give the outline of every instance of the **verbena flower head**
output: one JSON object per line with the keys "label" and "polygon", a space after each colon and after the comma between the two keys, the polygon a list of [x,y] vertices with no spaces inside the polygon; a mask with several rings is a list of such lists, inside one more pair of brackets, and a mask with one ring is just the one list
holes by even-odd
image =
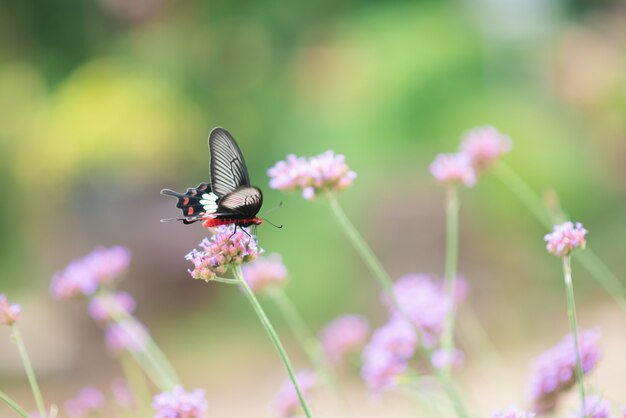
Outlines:
{"label": "verbena flower head", "polygon": [[119,292],[111,294],[104,294],[95,296],[90,302],[88,308],[90,314],[93,319],[97,321],[107,322],[120,315],[129,314],[134,312],[136,305],[134,298],[129,293],[123,292]]}
{"label": "verbena flower head", "polygon": [[139,322],[130,320],[125,320],[118,323],[112,323],[107,326],[105,336],[106,344],[108,348],[115,352],[127,351],[132,352],[141,352],[145,351],[150,340],[149,332],[145,326]]}
{"label": "verbena flower head", "polygon": [[153,418],[204,418],[208,409],[208,405],[205,396],[205,391],[201,389],[196,389],[191,392],[187,392],[180,386],[176,386],[172,391],[160,393],[154,397],[152,406],[156,412]]}
{"label": "verbena flower head", "polygon": [[[281,418],[290,418],[300,415],[301,411],[301,405],[296,391],[291,380],[285,378],[279,389],[274,400],[274,406],[277,413]],[[303,397],[308,400],[317,387],[317,378],[314,372],[307,370],[296,373],[296,380],[297,382]]]}
{"label": "verbena flower head", "polygon": [[335,319],[326,326],[320,333],[320,341],[327,358],[335,366],[340,366],[344,361],[347,356],[351,353],[357,352],[363,348],[367,341],[370,331],[369,323],[365,317],[358,315],[344,315]]}
{"label": "verbena flower head", "polygon": [[586,395],[585,398],[584,411],[578,411],[574,414],[574,418],[612,418],[611,407],[609,403],[596,394]]}
{"label": "verbena flower head", "polygon": [[450,351],[442,348],[434,351],[431,355],[431,363],[434,367],[439,369],[443,369],[450,364],[451,368],[456,369],[460,368],[464,362],[465,356],[464,351],[457,349],[452,349],[452,355],[450,355]]}
{"label": "verbena flower head", "polygon": [[491,126],[484,126],[475,128],[466,133],[463,137],[460,148],[460,152],[468,157],[472,166],[477,173],[481,173],[487,170],[504,154],[509,152],[513,146],[510,137],[502,134],[495,128]]}
{"label": "verbena flower head", "polygon": [[546,248],[550,253],[560,257],[568,255],[578,248],[584,249],[586,245],[585,235],[589,232],[579,223],[566,222],[562,224],[554,226],[552,233],[545,235],[544,239],[547,243]]}
{"label": "verbena flower head", "polygon": [[534,418],[537,414],[530,412],[526,412],[513,407],[506,410],[502,410],[496,411],[491,415],[491,418]]}
{"label": "verbena flower head", "polygon": [[[575,379],[576,357],[573,338],[569,333],[561,342],[536,358],[533,364],[530,381],[530,395],[533,405],[533,410],[537,412],[548,412],[555,408],[560,394],[575,385]],[[587,374],[593,369],[599,360],[601,354],[599,346],[600,332],[596,329],[583,331],[579,333],[578,343],[583,373]]]}
{"label": "verbena flower head", "polygon": [[288,272],[279,254],[271,254],[265,257],[260,257],[248,264],[242,267],[243,276],[249,286],[253,292],[258,293],[263,291],[272,286],[281,286],[285,285],[288,279]]}
{"label": "verbena flower head", "polygon": [[270,178],[270,188],[291,191],[297,189],[301,190],[304,198],[310,200],[325,192],[339,192],[348,188],[356,177],[356,173],[350,170],[343,155],[335,154],[331,150],[317,156],[308,158],[288,155],[285,161],[280,161],[267,171]]}
{"label": "verbena flower head", "polygon": [[[396,298],[403,311],[420,331],[422,342],[426,347],[432,348],[438,341],[440,336],[443,331],[444,323],[448,313],[453,306],[445,290],[443,283],[430,276],[413,274],[404,276],[397,280],[393,287]],[[387,295],[383,293],[382,298],[383,302],[389,307],[391,316],[403,317],[403,314],[397,312]]]}
{"label": "verbena flower head", "polygon": [[19,318],[20,313],[21,309],[20,305],[16,304],[9,304],[7,297],[3,294],[0,294],[0,325],[11,325],[15,323]]}
{"label": "verbena flower head", "polygon": [[124,272],[127,270],[131,257],[128,249],[120,246],[109,247],[97,247],[93,252],[82,258],[73,261],[62,271],[58,272],[53,276],[51,284],[51,294],[57,299],[66,299],[82,295],[80,294],[89,296],[95,293],[99,287],[109,285]]}
{"label": "verbena flower head", "polygon": [[456,185],[457,184],[462,184],[468,187],[472,187],[476,182],[476,174],[470,160],[465,154],[458,153],[456,154],[438,154],[430,166],[430,170],[432,174],[440,183]]}
{"label": "verbena flower head", "polygon": [[92,387],[84,387],[76,397],[69,400],[64,403],[64,410],[67,416],[71,418],[79,418],[88,417],[100,410],[105,406],[105,397],[101,391]]}
{"label": "verbena flower head", "polygon": [[201,250],[192,250],[185,258],[194,264],[194,269],[189,271],[190,275],[195,279],[199,279],[209,281],[219,275],[226,273],[232,267],[255,260],[259,253],[256,238],[238,228],[234,235],[232,229],[227,226],[215,227],[215,234],[209,239],[204,239],[199,245]]}
{"label": "verbena flower head", "polygon": [[407,370],[407,360],[399,357],[392,352],[375,344],[366,346],[363,352],[363,365],[361,369],[361,375],[370,390],[375,393],[395,387],[398,383],[399,377]]}

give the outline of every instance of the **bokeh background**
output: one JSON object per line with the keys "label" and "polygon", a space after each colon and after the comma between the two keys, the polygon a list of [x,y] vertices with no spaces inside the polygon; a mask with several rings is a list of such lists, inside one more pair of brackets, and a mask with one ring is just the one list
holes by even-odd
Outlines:
{"label": "bokeh background", "polygon": [[[344,154],[359,179],[339,200],[395,278],[410,272],[442,274],[444,255],[443,192],[428,173],[428,165],[437,153],[455,151],[461,134],[473,126],[491,124],[513,137],[515,149],[505,159],[539,193],[556,191],[566,212],[590,229],[589,244],[621,279],[625,270],[626,156],[626,6],[619,0],[310,1],[263,1],[69,0],[61,2],[1,0],[0,13],[0,291],[23,305],[22,328],[47,400],[61,403],[87,384],[105,389],[122,372],[103,346],[103,335],[87,316],[84,302],[53,302],[48,291],[50,275],[98,245],[124,244],[134,252],[131,268],[121,287],[137,297],[140,315],[189,387],[205,387],[212,417],[272,417],[270,401],[285,372],[250,307],[234,288],[190,280],[184,255],[206,235],[201,227],[159,223],[159,219],[177,215],[173,200],[158,195],[162,187],[182,189],[208,179],[207,136],[212,126],[226,126],[241,143],[253,181],[266,193],[265,210],[284,204],[268,217],[285,228],[260,227],[261,247],[281,254],[293,278],[286,291],[314,330],[339,314],[353,311],[367,315],[375,326],[384,323],[384,313],[374,281],[333,220],[327,205],[269,190],[266,170],[287,154],[315,155],[329,148]],[[500,353],[500,358],[470,351],[460,376],[477,415],[514,404],[524,407],[530,359],[559,341],[568,330],[559,261],[544,252],[543,228],[505,186],[488,174],[462,196],[460,269],[470,282],[469,302]],[[581,325],[602,328],[604,357],[588,384],[612,401],[626,403],[625,313],[580,266],[573,266]],[[420,416],[420,410],[409,398],[394,394],[371,400],[355,372],[344,377],[356,416],[391,417]],[[33,407],[15,350],[5,329],[0,330],[0,389]],[[305,358],[270,304],[266,304],[299,369],[308,365]],[[572,397],[555,416],[566,416],[575,403]],[[319,400],[317,416],[333,416]]]}

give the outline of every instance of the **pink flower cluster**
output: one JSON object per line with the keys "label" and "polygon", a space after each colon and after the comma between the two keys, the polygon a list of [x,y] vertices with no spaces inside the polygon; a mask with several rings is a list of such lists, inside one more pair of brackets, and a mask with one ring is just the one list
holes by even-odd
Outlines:
{"label": "pink flower cluster", "polygon": [[288,279],[288,272],[279,254],[271,254],[265,257],[260,257],[248,264],[242,267],[243,277],[253,292],[258,293],[262,292],[272,286],[281,286],[285,285]]}
{"label": "pink flower cluster", "polygon": [[110,248],[100,247],[96,248],[93,252],[82,258],[73,261],[62,271],[58,272],[53,276],[51,286],[51,294],[57,299],[68,299],[81,295],[91,296],[101,287],[106,287],[112,284],[114,280],[127,270],[131,257],[128,249],[120,246],[115,246]]}
{"label": "pink flower cluster", "polygon": [[399,376],[403,374],[407,368],[409,360],[413,355],[417,347],[417,336],[412,325],[400,318],[394,318],[381,328],[375,330],[370,341],[363,351],[363,365],[360,374],[372,392],[378,392],[396,386]]}
{"label": "pink flower cluster", "polygon": [[108,322],[121,315],[125,315],[132,314],[136,307],[135,299],[129,293],[123,292],[116,292],[118,293],[106,294],[100,294],[93,297],[90,302],[88,308],[90,315],[95,321],[102,322]]}
{"label": "pink flower cluster", "polygon": [[64,409],[67,416],[71,418],[80,418],[92,416],[105,406],[105,397],[101,391],[92,387],[84,387],[76,397],[69,400],[64,403]]}
{"label": "pink flower cluster", "polygon": [[11,325],[15,323],[19,319],[19,315],[21,311],[20,305],[16,304],[9,304],[7,297],[4,294],[0,294],[0,325]]}
{"label": "pink flower cluster", "polygon": [[190,275],[195,279],[199,279],[209,281],[219,275],[226,273],[231,267],[252,261],[257,258],[259,252],[257,245],[256,238],[252,236],[240,229],[233,233],[231,228],[227,226],[215,227],[215,233],[210,240],[205,238],[199,245],[202,250],[200,251],[194,249],[184,257],[194,264],[194,269],[189,271]]}
{"label": "pink flower cluster", "polygon": [[[274,400],[275,409],[279,417],[284,418],[290,418],[298,416],[301,412],[301,405],[296,391],[290,379],[285,379],[281,385]],[[313,393],[317,386],[317,379],[315,373],[306,369],[296,374],[296,380],[303,396],[307,400]]]}
{"label": "pink flower cluster", "polygon": [[509,408],[508,410],[504,410],[496,411],[491,415],[491,418],[533,418],[537,415],[535,413],[522,411],[516,408]]}
{"label": "pink flower cluster", "polygon": [[344,315],[335,319],[326,326],[320,333],[320,341],[326,357],[333,366],[337,367],[342,365],[348,355],[357,352],[363,348],[367,342],[370,332],[370,328],[369,323],[365,317],[358,315]]}
{"label": "pink flower cluster", "polygon": [[200,389],[196,389],[191,392],[186,392],[181,386],[177,386],[172,391],[160,393],[154,397],[152,406],[156,412],[153,418],[204,418],[208,408],[204,390]]}
{"label": "pink flower cluster", "polygon": [[579,223],[566,222],[559,225],[554,226],[552,233],[545,235],[544,239],[547,243],[546,247],[548,252],[557,256],[562,257],[571,254],[575,249],[579,248],[584,249],[586,245],[585,235],[589,232]]}
{"label": "pink flower cluster", "polygon": [[610,404],[599,396],[594,394],[595,395],[587,395],[585,398],[584,410],[580,411],[576,414],[576,418],[613,418],[611,412],[611,408]]}
{"label": "pink flower cluster", "polygon": [[[576,354],[572,335],[568,334],[560,343],[542,354],[534,360],[530,381],[530,397],[533,403],[533,410],[537,412],[547,412],[553,410],[556,406],[559,395],[575,385]],[[600,338],[600,332],[596,329],[579,332],[578,343],[583,373],[587,374],[592,370],[599,360],[601,355],[598,343]]]}
{"label": "pink flower cluster", "polygon": [[511,150],[512,142],[509,137],[500,133],[496,128],[489,126],[473,128],[464,135],[458,152],[453,154],[440,154],[436,156],[435,160],[430,166],[430,171],[439,182],[446,184],[462,184],[471,188],[476,182],[477,176],[487,170],[504,154]]}
{"label": "pink flower cluster", "polygon": [[280,161],[267,171],[270,178],[270,188],[291,191],[297,189],[301,190],[304,198],[310,200],[325,192],[339,192],[349,187],[356,177],[356,173],[350,170],[343,155],[338,155],[329,150],[324,153],[314,157],[307,158],[288,155],[285,161]]}
{"label": "pink flower cluster", "polygon": [[442,348],[434,351],[431,355],[431,363],[434,367],[439,369],[443,369],[450,364],[451,369],[459,369],[462,365],[464,361],[465,357],[464,352],[458,349],[453,349],[451,354],[448,350]]}

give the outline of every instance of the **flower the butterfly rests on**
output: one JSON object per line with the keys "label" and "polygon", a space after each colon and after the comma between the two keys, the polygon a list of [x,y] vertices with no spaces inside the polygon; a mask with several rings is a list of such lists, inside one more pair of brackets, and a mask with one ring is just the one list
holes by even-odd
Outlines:
{"label": "flower the butterfly rests on", "polygon": [[235,228],[261,224],[263,219],[256,217],[262,205],[263,197],[261,190],[255,186],[251,186],[247,169],[243,156],[233,136],[225,128],[215,127],[209,135],[208,144],[210,155],[210,183],[200,183],[196,188],[188,188],[185,193],[180,193],[167,189],[162,189],[161,194],[176,197],[178,201],[176,206],[183,212],[183,218],[167,219],[161,221],[182,220],[185,225],[201,220],[204,227],[211,228],[223,225],[235,224]]}

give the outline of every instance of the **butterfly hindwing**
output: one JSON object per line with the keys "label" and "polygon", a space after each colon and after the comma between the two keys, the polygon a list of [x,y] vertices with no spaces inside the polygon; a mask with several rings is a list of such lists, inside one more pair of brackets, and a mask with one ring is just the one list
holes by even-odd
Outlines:
{"label": "butterfly hindwing", "polygon": [[218,203],[218,208],[216,212],[217,217],[246,219],[250,219],[255,217],[262,206],[263,198],[261,190],[254,186],[244,187],[239,188],[233,192],[221,197]]}
{"label": "butterfly hindwing", "polygon": [[219,198],[212,192],[211,185],[207,183],[201,183],[195,188],[188,188],[184,194],[167,189],[162,189],[161,194],[176,197],[178,200],[176,207],[182,210],[184,218],[182,218],[183,223],[188,224],[201,220],[204,215],[213,213],[217,210]]}
{"label": "butterfly hindwing", "polygon": [[241,186],[250,186],[249,176],[243,156],[237,144],[231,134],[225,129],[219,127],[214,129],[210,132],[208,143],[211,156],[210,169],[212,191],[219,196],[224,196],[233,192]]}

